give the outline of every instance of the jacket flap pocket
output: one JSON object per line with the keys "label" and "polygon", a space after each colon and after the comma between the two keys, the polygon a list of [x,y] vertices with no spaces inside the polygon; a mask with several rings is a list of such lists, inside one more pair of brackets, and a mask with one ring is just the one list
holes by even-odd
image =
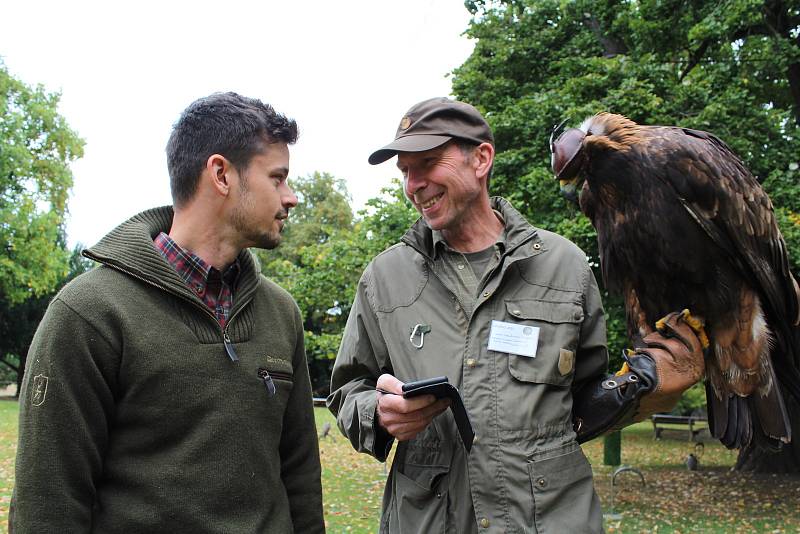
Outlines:
{"label": "jacket flap pocket", "polygon": [[507,313],[513,317],[524,320],[542,321],[555,324],[564,323],[580,323],[584,317],[582,306],[574,302],[554,302],[528,299],[524,300],[506,301],[506,307]]}
{"label": "jacket flap pocket", "polygon": [[574,302],[559,302],[535,300],[524,300],[506,301],[507,316],[512,322],[534,326],[539,328],[537,348],[534,358],[509,354],[509,371],[514,378],[523,382],[540,383],[568,387],[574,374],[576,351],[580,335],[580,324],[583,320],[584,314],[582,307]]}
{"label": "jacket flap pocket", "polygon": [[521,356],[512,355],[509,355],[509,370],[512,376],[523,382],[547,384],[558,386],[569,386],[572,373],[562,374],[558,369],[558,359],[553,360],[546,358],[532,358]]}
{"label": "jacket flap pocket", "polygon": [[567,532],[602,533],[602,513],[599,500],[593,488],[591,466],[580,448],[576,446],[574,450],[546,458],[535,460],[528,464],[536,523],[540,531],[553,532]]}

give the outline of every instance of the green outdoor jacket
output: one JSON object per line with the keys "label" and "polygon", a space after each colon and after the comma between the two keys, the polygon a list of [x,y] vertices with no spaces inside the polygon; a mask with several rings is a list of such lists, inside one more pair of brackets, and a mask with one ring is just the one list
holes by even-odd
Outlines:
{"label": "green outdoor jacket", "polygon": [[[154,247],[153,236],[171,227],[172,209],[162,208],[143,212],[118,227],[86,253],[102,265],[73,280],[52,301],[31,345],[20,400],[20,421],[11,525],[15,533],[170,533],[283,534],[324,532],[318,447],[300,312],[289,294],[261,275],[249,250],[238,255],[241,268],[230,318],[223,331],[212,313]],[[271,396],[265,386],[264,371],[269,372],[276,389]],[[239,357],[234,363],[224,345],[226,338]]]}
{"label": "green outdoor jacket", "polygon": [[[598,287],[584,253],[569,241],[553,233],[533,228],[506,200],[494,198],[491,206],[501,213],[506,223],[505,251],[499,265],[484,279],[472,318],[468,320],[453,294],[444,286],[434,264],[432,231],[419,220],[399,243],[374,258],[362,276],[333,371],[328,407],[337,417],[339,427],[355,448],[385,461],[393,439],[377,426],[375,385],[378,375],[390,372],[403,382],[444,375],[460,390],[477,436],[469,455],[460,440],[451,411],[446,411],[415,439],[399,443],[384,495],[380,532],[403,534],[427,532],[468,533],[571,533],[603,531],[600,504],[593,487],[591,467],[575,439],[572,423],[572,394],[583,385],[603,377],[607,366],[605,323]],[[492,320],[540,327],[538,349],[534,358],[487,350]],[[417,323],[431,325],[420,349],[413,346],[409,334]]]}

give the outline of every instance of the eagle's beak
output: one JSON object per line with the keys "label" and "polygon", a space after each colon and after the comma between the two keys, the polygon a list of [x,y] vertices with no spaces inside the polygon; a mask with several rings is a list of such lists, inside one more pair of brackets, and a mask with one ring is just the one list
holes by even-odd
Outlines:
{"label": "eagle's beak", "polygon": [[575,204],[579,204],[578,177],[574,177],[570,179],[559,179],[560,191],[561,195],[567,200]]}

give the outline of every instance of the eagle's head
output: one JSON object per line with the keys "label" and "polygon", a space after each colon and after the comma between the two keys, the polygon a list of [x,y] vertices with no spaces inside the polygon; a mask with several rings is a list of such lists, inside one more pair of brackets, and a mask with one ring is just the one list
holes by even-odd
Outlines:
{"label": "eagle's head", "polygon": [[566,120],[555,127],[550,137],[551,167],[556,177],[559,181],[561,193],[566,199],[574,203],[578,203],[578,189],[580,172],[585,160],[585,152],[583,144],[586,132],[577,128],[571,128],[560,133]]}
{"label": "eagle's head", "polygon": [[637,124],[623,116],[602,112],[583,121],[579,128],[571,128],[561,132],[566,120],[554,128],[550,136],[551,166],[556,178],[559,182],[562,195],[572,202],[578,203],[580,188],[585,177],[585,171],[589,161],[589,150],[596,148],[616,150],[625,150],[636,141]]}

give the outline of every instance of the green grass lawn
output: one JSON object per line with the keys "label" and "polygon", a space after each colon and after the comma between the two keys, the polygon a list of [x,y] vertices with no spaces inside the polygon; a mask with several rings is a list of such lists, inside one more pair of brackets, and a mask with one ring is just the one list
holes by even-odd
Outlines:
{"label": "green grass lawn", "polygon": [[[800,533],[800,477],[740,474],[729,471],[737,456],[717,443],[706,439],[699,472],[689,472],[684,465],[685,457],[696,448],[686,440],[685,432],[665,432],[663,440],[654,441],[651,423],[641,423],[623,431],[622,462],[640,470],[645,477],[645,485],[630,471],[617,476],[615,486],[611,486],[611,468],[602,465],[603,449],[602,439],[585,444],[584,449],[594,467],[596,487],[606,513],[615,514],[606,520],[606,532],[623,533],[669,532],[674,533]],[[386,472],[384,465],[365,455],[354,452],[348,440],[339,434],[332,416],[322,407],[315,410],[319,430],[328,421],[333,427],[320,444],[323,472],[324,508],[328,533],[376,533]],[[0,400],[0,533],[6,532],[8,506],[13,485],[13,466],[16,447],[17,402]]]}
{"label": "green grass lawn", "polygon": [[[735,464],[737,452],[728,450],[706,434],[700,439],[705,443],[701,453],[687,439],[687,431],[664,432],[662,440],[654,441],[652,423],[644,422],[625,429],[622,436],[622,463],[636,467],[644,474],[645,484],[631,471],[617,475],[615,487],[611,485],[612,468],[603,465],[603,438],[585,444],[584,450],[593,466],[596,490],[600,496],[605,514],[617,514],[622,518],[605,520],[607,532],[641,533],[659,532],[706,533],[800,533],[800,476],[757,475],[733,472],[730,468]],[[695,451],[700,457],[700,469],[692,473],[685,466],[686,456]]]}
{"label": "green grass lawn", "polygon": [[7,400],[0,397],[0,532],[7,532],[8,509],[12,493],[14,477],[14,463],[17,445],[18,403],[13,400]]}

